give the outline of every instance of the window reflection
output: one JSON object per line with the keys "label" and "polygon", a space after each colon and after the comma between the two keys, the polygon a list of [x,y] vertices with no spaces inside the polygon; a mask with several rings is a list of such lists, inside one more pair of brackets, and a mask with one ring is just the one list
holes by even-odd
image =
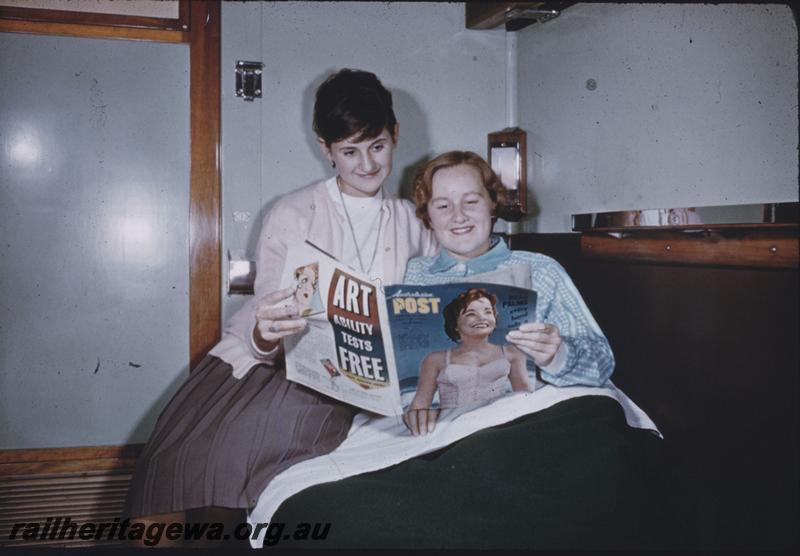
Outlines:
{"label": "window reflection", "polygon": [[143,190],[145,186],[134,184],[107,184],[117,191],[128,193],[118,195],[112,200],[107,229],[110,254],[116,262],[142,269],[163,265],[166,260],[165,224],[162,212],[157,203],[153,202]]}
{"label": "window reflection", "polygon": [[31,129],[25,129],[13,132],[8,142],[7,151],[9,160],[12,166],[24,168],[31,168],[39,165],[41,158],[41,144],[35,130]]}

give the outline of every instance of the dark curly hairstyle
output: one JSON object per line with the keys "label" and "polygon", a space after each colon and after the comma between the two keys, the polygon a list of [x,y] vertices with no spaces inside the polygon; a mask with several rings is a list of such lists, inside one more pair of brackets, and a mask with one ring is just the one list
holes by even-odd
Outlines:
{"label": "dark curly hairstyle", "polygon": [[393,109],[392,95],[381,83],[375,74],[366,71],[349,69],[342,69],[327,78],[317,89],[313,117],[313,130],[325,143],[329,148],[332,143],[355,136],[357,142],[377,137],[385,129],[394,137],[397,122]]}
{"label": "dark curly hairstyle", "polygon": [[457,329],[457,322],[459,317],[473,301],[484,297],[490,301],[496,320],[497,314],[496,307],[497,299],[495,295],[482,288],[471,288],[461,293],[444,308],[443,315],[445,322],[445,331],[447,335],[453,342],[460,342],[460,335]]}

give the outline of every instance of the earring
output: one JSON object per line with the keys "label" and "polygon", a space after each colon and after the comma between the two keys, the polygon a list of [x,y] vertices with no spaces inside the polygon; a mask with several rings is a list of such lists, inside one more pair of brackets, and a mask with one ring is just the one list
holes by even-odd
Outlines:
{"label": "earring", "polygon": [[335,161],[331,160],[331,164],[332,168],[336,168],[336,164]]}

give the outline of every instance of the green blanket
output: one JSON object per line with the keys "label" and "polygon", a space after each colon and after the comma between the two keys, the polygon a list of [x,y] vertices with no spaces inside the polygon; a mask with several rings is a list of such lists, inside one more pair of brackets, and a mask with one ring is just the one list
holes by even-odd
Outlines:
{"label": "green blanket", "polygon": [[382,470],[312,487],[284,501],[272,521],[292,525],[300,523],[331,523],[326,540],[282,541],[279,547],[328,548],[645,548],[667,547],[675,542],[674,515],[666,505],[662,487],[664,442],[652,433],[628,427],[619,403],[604,396],[587,396],[569,400],[501,426],[480,431],[448,447]]}

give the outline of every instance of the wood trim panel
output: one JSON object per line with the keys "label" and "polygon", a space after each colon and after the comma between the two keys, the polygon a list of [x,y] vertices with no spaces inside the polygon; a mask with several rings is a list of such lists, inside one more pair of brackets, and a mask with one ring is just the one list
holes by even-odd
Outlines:
{"label": "wood trim panel", "polygon": [[0,478],[14,476],[31,476],[55,474],[86,473],[89,468],[95,471],[106,471],[119,469],[121,467],[126,467],[133,468],[136,460],[132,458],[122,460],[82,460],[55,462],[37,462],[6,464],[0,465]]}
{"label": "wood trim panel", "polygon": [[106,26],[13,20],[0,18],[0,32],[6,32],[90,38],[99,38],[148,41],[170,43],[189,43],[189,33],[181,31]]}
{"label": "wood trim panel", "polygon": [[220,4],[215,1],[198,1],[193,3],[191,12],[190,75],[191,112],[190,117],[191,139],[191,201],[189,221],[190,268],[190,368],[194,367],[220,338],[221,292],[221,178],[219,157],[221,136],[220,51]]}
{"label": "wood trim panel", "polygon": [[689,224],[685,225],[653,226],[584,227],[582,226],[573,228],[573,232],[586,233],[610,233],[631,234],[645,232],[663,232],[674,231],[687,232],[718,231],[725,232],[739,230],[743,231],[750,230],[785,230],[790,232],[798,227],[797,222],[766,222],[762,223],[736,223],[714,224]]}
{"label": "wood trim panel", "polygon": [[[181,30],[181,24],[180,19],[159,18],[131,15],[61,10],[0,6],[0,18],[17,20],[106,26],[115,27],[126,27],[168,30]],[[188,25],[182,29],[188,31]]]}
{"label": "wood trim panel", "polygon": [[189,0],[179,0],[179,19],[158,18],[85,12],[7,7],[0,7],[0,32],[9,32],[50,35],[149,41],[172,43],[187,43],[191,40],[189,35],[191,5]]}
{"label": "wood trim panel", "polygon": [[115,445],[32,449],[20,449],[0,450],[0,465],[16,463],[45,462],[56,462],[76,460],[120,459],[135,458],[141,451],[143,444],[131,444],[127,445]]}
{"label": "wood trim panel", "polygon": [[581,250],[584,258],[617,261],[740,267],[773,268],[798,268],[798,254],[800,250],[798,239],[798,227],[769,229],[745,229],[737,228],[708,230],[691,233],[670,230],[666,231],[646,231],[629,232],[619,237],[601,233],[584,233],[581,237]]}
{"label": "wood trim panel", "polygon": [[191,30],[191,0],[180,0],[179,5],[179,11],[178,24],[180,29],[188,31]]}
{"label": "wood trim panel", "polygon": [[115,446],[96,446],[34,449],[0,450],[0,478],[9,476],[51,474],[83,472],[132,468],[144,445],[140,444]]}
{"label": "wood trim panel", "polygon": [[[74,524],[91,523],[109,523],[123,516],[126,497],[136,460],[144,444],[117,446],[99,446],[72,448],[28,449],[0,451],[0,546],[32,547],[37,546],[95,546],[119,545],[123,543],[115,538],[84,539],[59,537],[55,534],[23,539],[16,523],[37,523],[44,527],[48,519],[67,518]],[[14,539],[9,539],[12,531],[17,535]]]}

